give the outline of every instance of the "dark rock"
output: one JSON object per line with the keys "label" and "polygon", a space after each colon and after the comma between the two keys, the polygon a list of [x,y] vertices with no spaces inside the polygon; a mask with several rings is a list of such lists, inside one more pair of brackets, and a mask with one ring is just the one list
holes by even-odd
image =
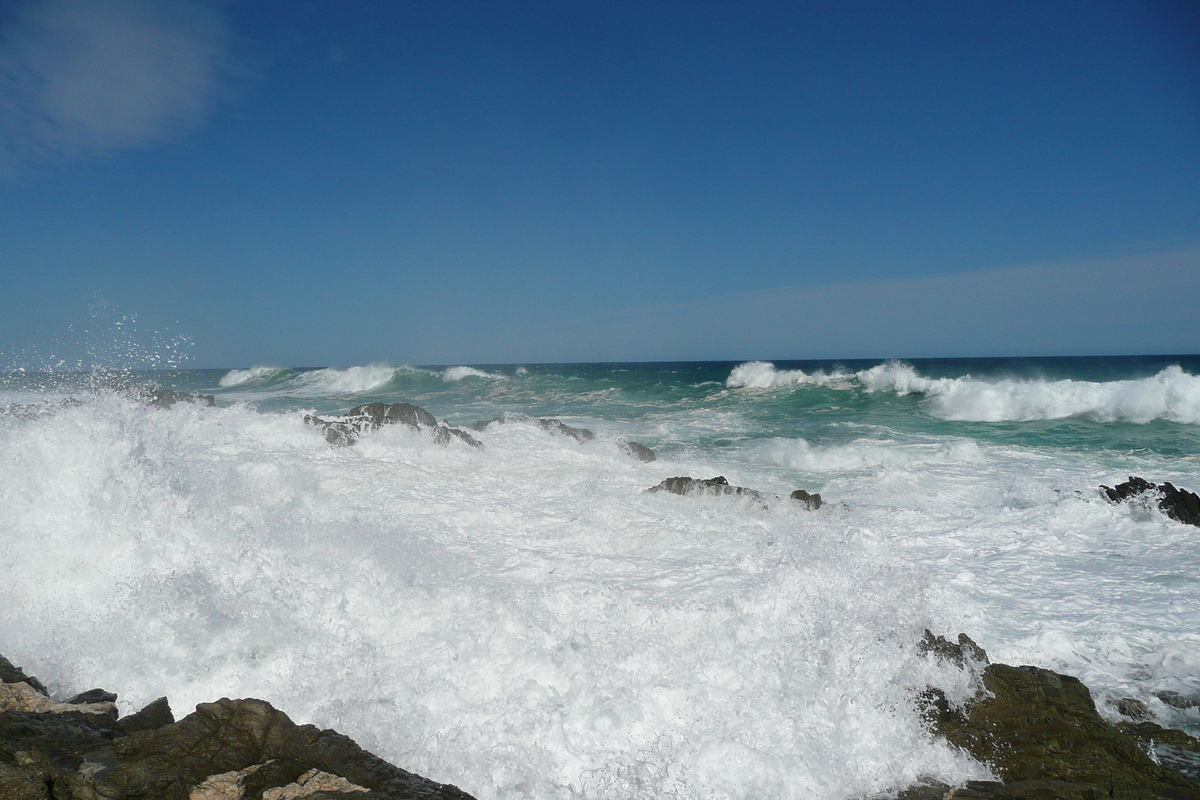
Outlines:
{"label": "dark rock", "polygon": [[1117,711],[1124,716],[1136,720],[1143,720],[1149,718],[1150,712],[1143,701],[1133,698],[1122,698],[1116,702]]}
{"label": "dark rock", "polygon": [[47,689],[36,677],[26,675],[23,670],[15,666],[6,658],[0,655],[0,682],[5,683],[26,683],[43,695],[49,696]]}
{"label": "dark rock", "polygon": [[809,510],[815,510],[820,508],[823,504],[820,493],[808,493],[806,490],[796,489],[789,495],[790,499],[803,503]]}
{"label": "dark rock", "polygon": [[1102,486],[1100,487],[1110,502],[1117,503],[1130,499],[1146,495],[1157,501],[1158,506],[1168,517],[1189,525],[1200,526],[1200,497],[1190,491],[1179,489],[1169,482],[1158,484],[1152,483],[1140,477],[1130,476],[1129,480],[1114,487]]}
{"label": "dark rock", "polygon": [[436,443],[446,445],[455,437],[473,447],[482,447],[480,443],[466,432],[445,423],[439,423],[431,413],[421,407],[406,403],[385,404],[379,401],[354,407],[341,418],[328,419],[313,415],[305,415],[304,423],[323,426],[326,440],[337,446],[349,446],[354,444],[361,435],[389,424],[404,424],[416,430],[428,429],[432,431]]}
{"label": "dark rock", "polygon": [[595,433],[589,429],[583,428],[576,428],[561,422],[560,420],[551,418],[538,418],[534,420],[542,429],[570,437],[579,442],[585,442],[595,440]]}
{"label": "dark rock", "polygon": [[926,629],[922,638],[917,645],[917,650],[919,654],[931,653],[940,660],[946,660],[963,669],[970,664],[988,665],[989,661],[986,651],[964,633],[959,634],[957,644],[951,642],[942,636],[934,636],[930,630]]}
{"label": "dark rock", "polygon": [[78,704],[97,703],[107,702],[115,703],[119,697],[114,693],[108,692],[103,689],[95,688],[77,695],[65,702],[72,705]]}
{"label": "dark rock", "polygon": [[1155,696],[1165,704],[1174,708],[1183,710],[1200,707],[1200,698],[1193,696],[1185,696],[1172,691],[1157,692]]}
{"label": "dark rock", "polygon": [[167,697],[160,697],[143,708],[139,711],[120,720],[119,725],[126,734],[155,730],[175,722]]}
{"label": "dark rock", "polygon": [[[1151,761],[1133,737],[1101,719],[1096,710],[1089,691],[1078,679],[1030,666],[1017,667],[992,663],[981,672],[985,692],[962,709],[951,708],[939,691],[927,692],[926,718],[935,732],[989,766],[1004,783],[983,796],[998,798],[1139,798],[1164,797],[1200,799],[1200,788],[1178,772]],[[930,636],[929,650],[952,659],[953,645],[944,639]],[[961,657],[967,657],[971,647],[960,648]]]}
{"label": "dark rock", "polygon": [[637,442],[624,440],[620,442],[621,449],[627,454],[643,462],[654,462],[657,458],[655,452],[650,448]]}
{"label": "dark rock", "polygon": [[[72,710],[43,712],[0,711],[0,800],[188,800],[192,798],[261,798],[264,791],[302,782],[311,800],[348,800],[436,798],[443,800],[472,800],[455,786],[436,783],[396,767],[367,752],[345,736],[309,725],[299,726],[263,700],[224,700],[202,705],[178,723],[174,721],[165,697],[119,722],[106,715]],[[112,695],[99,689],[74,697],[72,703],[111,702]],[[0,674],[7,678],[28,678],[0,656]],[[347,783],[370,791],[347,791]]]}
{"label": "dark rock", "polygon": [[744,487],[730,485],[725,477],[720,476],[709,479],[697,479],[689,477],[676,477],[665,479],[657,485],[648,489],[647,492],[654,492],[665,491],[680,495],[729,495],[746,496],[759,500],[763,499],[762,493],[755,490]]}

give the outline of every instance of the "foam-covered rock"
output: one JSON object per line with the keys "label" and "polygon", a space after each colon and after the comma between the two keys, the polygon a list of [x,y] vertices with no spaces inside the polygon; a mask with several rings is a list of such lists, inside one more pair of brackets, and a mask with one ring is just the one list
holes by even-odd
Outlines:
{"label": "foam-covered rock", "polygon": [[1200,496],[1192,492],[1178,488],[1169,482],[1157,484],[1136,476],[1129,476],[1129,480],[1114,487],[1102,486],[1100,488],[1110,502],[1117,503],[1136,498],[1145,498],[1153,501],[1170,518],[1189,525],[1200,526]]}
{"label": "foam-covered rock", "polygon": [[[1133,735],[1099,717],[1088,688],[1076,678],[1036,667],[986,663],[986,653],[962,634],[957,645],[927,632],[918,649],[962,667],[981,668],[982,692],[963,707],[953,707],[939,689],[929,689],[923,696],[924,712],[933,732],[990,767],[1000,782],[972,783],[955,792],[954,797],[1005,798],[1168,798],[1200,800],[1200,787],[1178,771],[1155,762]],[[910,798],[921,797],[920,793],[901,795]]]}
{"label": "foam-covered rock", "polygon": [[306,415],[303,420],[308,424],[323,427],[326,440],[337,446],[349,446],[355,444],[361,435],[388,424],[404,424],[416,430],[429,430],[437,444],[446,445],[453,439],[458,439],[473,447],[482,447],[481,443],[465,431],[439,421],[426,409],[407,403],[385,404],[379,401],[354,407],[343,416],[327,418],[314,415]]}

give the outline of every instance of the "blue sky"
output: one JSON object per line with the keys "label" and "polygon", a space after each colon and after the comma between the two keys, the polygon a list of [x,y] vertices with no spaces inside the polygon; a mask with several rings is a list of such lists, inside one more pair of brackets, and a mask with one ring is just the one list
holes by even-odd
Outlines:
{"label": "blue sky", "polygon": [[1200,7],[1192,2],[701,3],[209,2],[186,0],[17,0],[0,6],[0,349],[34,359],[66,348],[99,304],[137,318],[143,338],[188,337],[192,366],[530,362],[568,360],[807,358],[1197,352],[1200,342]]}

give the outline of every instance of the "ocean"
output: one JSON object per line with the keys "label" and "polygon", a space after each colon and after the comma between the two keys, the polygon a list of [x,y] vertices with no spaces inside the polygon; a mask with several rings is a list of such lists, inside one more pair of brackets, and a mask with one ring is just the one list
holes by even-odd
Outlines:
{"label": "ocean", "polygon": [[[855,798],[896,791],[923,777],[952,782],[988,776],[986,768],[932,737],[921,723],[915,695],[931,682],[961,700],[972,690],[964,674],[917,652],[921,632],[971,635],[995,661],[1044,667],[1077,676],[1092,689],[1100,714],[1117,721],[1116,700],[1139,698],[1159,723],[1200,733],[1200,710],[1164,704],[1162,692],[1200,702],[1200,529],[1171,520],[1149,503],[1109,504],[1098,489],[1135,475],[1200,491],[1200,356],[879,361],[277,367],[119,373],[117,381],[216,395],[216,408],[187,403],[159,410],[111,388],[113,376],[74,372],[0,373],[0,416],[0,652],[66,695],[98,686],[117,692],[125,714],[165,693],[179,716],[219,696],[264,698],[300,721],[335,728],[406,769],[490,798]],[[352,447],[333,447],[304,415],[334,415],[371,401],[414,403],[457,426],[504,417],[475,436],[480,449],[394,424],[366,434]],[[720,476],[764,496],[683,496],[645,491],[671,476]],[[597,434],[584,442],[536,424],[549,416]],[[826,504],[815,512],[787,498],[794,488],[822,494]],[[626,440],[652,447],[658,460],[642,463],[622,449]]]}

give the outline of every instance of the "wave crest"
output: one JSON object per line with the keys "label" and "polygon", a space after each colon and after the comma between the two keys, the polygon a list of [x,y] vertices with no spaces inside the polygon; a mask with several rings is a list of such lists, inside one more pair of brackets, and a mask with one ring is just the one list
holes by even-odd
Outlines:
{"label": "wave crest", "polygon": [[247,369],[233,369],[219,380],[219,387],[228,388],[250,384],[259,384],[266,383],[290,371],[286,368],[270,366],[253,366]]}
{"label": "wave crest", "polygon": [[893,391],[900,395],[917,392],[926,396],[930,413],[947,420],[991,422],[1048,420],[1077,416],[1088,416],[1100,422],[1122,422],[1147,423],[1158,419],[1189,424],[1200,424],[1200,377],[1186,373],[1176,364],[1148,378],[1102,382],[1072,380],[1012,379],[985,381],[971,377],[934,379],[921,376],[909,365],[902,362],[891,362],[858,373],[859,380],[868,391]]}
{"label": "wave crest", "polygon": [[821,371],[806,373],[802,370],[778,370],[772,362],[753,361],[740,364],[732,370],[726,381],[726,387],[733,388],[772,389],[786,386],[805,385],[827,385],[832,382],[845,380],[848,376],[836,371],[830,374]]}
{"label": "wave crest", "polygon": [[455,366],[446,369],[443,373],[442,377],[444,381],[448,383],[457,382],[469,377],[476,377],[492,379],[504,379],[506,376],[500,374],[490,373],[470,367],[464,366]]}
{"label": "wave crest", "polygon": [[303,373],[296,378],[295,383],[306,391],[316,394],[362,394],[384,387],[403,369],[381,364],[340,368],[326,368]]}

